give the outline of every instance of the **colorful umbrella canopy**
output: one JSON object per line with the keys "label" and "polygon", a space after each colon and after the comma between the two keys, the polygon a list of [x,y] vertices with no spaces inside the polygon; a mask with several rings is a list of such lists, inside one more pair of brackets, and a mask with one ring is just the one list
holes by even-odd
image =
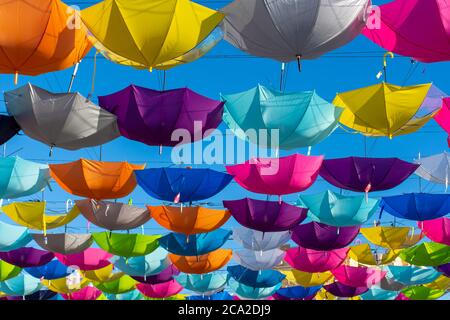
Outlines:
{"label": "colorful umbrella canopy", "polygon": [[215,273],[201,274],[203,275],[189,274],[181,274],[175,277],[176,281],[183,287],[188,290],[198,293],[205,294],[212,294],[216,292],[220,291],[224,289],[228,281],[228,276],[226,273],[214,272]]}
{"label": "colorful umbrella canopy", "polygon": [[156,206],[158,207],[147,206],[153,219],[164,228],[174,232],[190,235],[210,232],[219,228],[224,224],[225,224],[230,217],[229,211],[225,210],[218,210],[200,207],[184,207]]}
{"label": "colorful umbrella canopy", "polygon": [[420,222],[418,223],[419,227],[426,236],[433,241],[436,242],[448,245],[450,246],[450,218],[440,218],[438,219]]}
{"label": "colorful umbrella canopy", "polygon": [[79,273],[75,273],[73,280],[71,276],[58,279],[48,280],[45,279],[41,280],[42,284],[50,290],[62,294],[67,294],[71,293],[76,292],[85,287],[90,283],[87,279],[79,277]]}
{"label": "colorful umbrella canopy", "polygon": [[311,273],[317,273],[329,271],[334,269],[341,265],[347,257],[347,254],[350,248],[345,248],[327,251],[320,251],[299,247],[288,250],[286,255],[285,260],[289,265],[298,270]]}
{"label": "colorful umbrella canopy", "polygon": [[233,228],[233,240],[239,243],[246,249],[259,252],[263,251],[267,251],[278,248],[289,241],[291,237],[291,231],[277,232],[267,232],[267,233],[254,230],[243,227]]}
{"label": "colorful umbrella canopy", "polygon": [[226,300],[231,300],[234,298],[227,292],[223,291],[210,295],[205,295],[193,296],[189,296],[188,295],[187,300],[200,301],[206,300],[207,301]]}
{"label": "colorful umbrella canopy", "polygon": [[133,277],[144,277],[148,278],[149,276],[156,275],[162,272],[170,266],[170,261],[168,257],[168,252],[164,249],[160,247],[154,251],[147,255],[128,258],[122,257],[115,257],[111,258],[111,262],[113,263],[116,268]]}
{"label": "colorful umbrella canopy", "polygon": [[87,301],[96,300],[101,296],[102,292],[102,291],[94,287],[90,286],[86,286],[78,291],[71,293],[65,294],[61,294],[64,299],[67,300],[85,300]]}
{"label": "colorful umbrella canopy", "polygon": [[25,296],[30,295],[36,292],[42,288],[42,285],[40,279],[37,279],[25,273],[22,273],[17,276],[8,280],[0,282],[0,291],[10,296]]}
{"label": "colorful umbrella canopy", "polygon": [[370,0],[347,0],[343,1],[333,0],[325,3],[315,0],[292,0],[277,2],[270,2],[255,0],[234,1],[222,10],[226,15],[224,22],[225,39],[234,46],[252,55],[270,58],[284,62],[288,62],[297,59],[315,59],[328,52],[338,48],[353,40],[363,29],[367,15],[367,10]]}
{"label": "colorful umbrella canopy", "polygon": [[0,199],[13,199],[32,195],[41,191],[49,184],[50,177],[48,167],[47,165],[31,162],[20,158],[20,157],[15,156],[13,157],[0,158]]}
{"label": "colorful umbrella canopy", "polygon": [[24,296],[8,297],[6,298],[9,300],[29,300],[33,301],[50,300],[57,300],[56,298],[57,293],[49,290],[39,290],[29,295]]}
{"label": "colorful umbrella canopy", "polygon": [[0,251],[9,251],[13,250],[18,249],[27,245],[32,239],[31,235],[29,233],[27,228],[19,226],[10,225],[0,221]]}
{"label": "colorful umbrella canopy", "polygon": [[305,156],[298,154],[290,156],[274,159],[252,159],[242,164],[226,167],[229,174],[233,175],[238,184],[251,192],[279,196],[303,191],[309,188],[316,180],[323,161],[323,156]]}
{"label": "colorful umbrella canopy", "polygon": [[435,115],[434,120],[449,134],[448,141],[450,147],[450,98],[445,98],[441,101],[443,101],[443,105],[441,110]]}
{"label": "colorful umbrella canopy", "polygon": [[449,156],[446,151],[445,153],[438,154],[428,157],[419,159],[415,161],[420,166],[415,173],[420,177],[428,181],[439,184],[445,184],[447,189],[449,182],[449,173],[450,161]]}
{"label": "colorful umbrella canopy", "polygon": [[393,265],[391,266],[387,266],[387,273],[386,277],[402,284],[406,286],[411,286],[425,284],[430,283],[437,279],[441,274],[441,273],[430,267],[403,266],[397,266]]}
{"label": "colorful umbrella canopy", "polygon": [[105,0],[81,11],[81,18],[93,37],[91,40],[99,51],[108,59],[121,64],[149,70],[153,67],[162,68],[170,67],[185,62],[196,60],[191,57],[186,61],[185,54],[194,49],[211,34],[223,19],[223,14],[187,0],[174,0],[148,3],[139,1]]}
{"label": "colorful umbrella canopy", "polygon": [[402,290],[403,295],[412,300],[434,300],[438,299],[443,296],[446,292],[445,290],[434,289],[428,288],[424,286],[414,286]]}
{"label": "colorful umbrella canopy", "polygon": [[395,279],[389,277],[389,271],[385,278],[382,279],[378,285],[381,289],[389,291],[393,291],[397,292],[403,289],[407,286],[399,282],[395,281]]}
{"label": "colorful umbrella canopy", "polygon": [[380,301],[381,300],[393,300],[398,296],[398,292],[394,291],[390,291],[375,287],[371,287],[366,293],[361,294],[361,299],[364,300],[376,300]]}
{"label": "colorful umbrella canopy", "polygon": [[123,276],[117,279],[111,281],[105,282],[96,282],[94,283],[95,287],[105,293],[112,294],[119,294],[128,292],[134,290],[137,283],[137,281],[126,275],[123,275]]}
{"label": "colorful umbrella canopy", "polygon": [[105,294],[107,300],[123,300],[127,301],[132,300],[141,300],[143,299],[143,295],[137,290],[133,290],[125,293],[119,294]]}
{"label": "colorful umbrella canopy", "polygon": [[52,252],[66,255],[78,253],[84,251],[92,245],[93,241],[91,234],[73,234],[64,233],[60,234],[49,234],[45,235],[39,234],[33,234],[33,238],[40,247],[44,249]]}
{"label": "colorful umbrella canopy", "polygon": [[82,200],[76,200],[75,202],[81,213],[88,221],[102,228],[109,230],[127,230],[134,229],[143,225],[148,222],[151,218],[150,212],[146,209],[136,207],[122,203],[106,201],[99,201],[97,202],[90,199],[86,199]]}
{"label": "colorful umbrella canopy", "polygon": [[[224,121],[237,137],[263,147],[276,147],[289,150],[316,145],[326,138],[337,128],[339,117],[342,111],[318,96],[315,91],[295,93],[282,93],[260,85],[245,92],[229,95],[221,95],[222,99],[225,103]],[[257,133],[261,130],[269,130],[278,129],[279,141],[277,146],[273,146],[268,142],[263,141],[253,134],[246,134],[247,130],[253,130]]]}
{"label": "colorful umbrella canopy", "polygon": [[450,246],[438,243],[430,242],[426,242],[404,250],[403,250],[400,256],[403,260],[411,264],[418,266],[439,266],[450,262]]}
{"label": "colorful umbrella canopy", "polygon": [[320,286],[329,281],[333,276],[331,272],[315,273],[308,273],[293,269],[288,271],[282,269],[281,272],[286,275],[286,279],[289,283],[293,283],[299,285],[303,287],[311,287]]}
{"label": "colorful umbrella canopy", "polygon": [[422,239],[424,235],[422,233],[416,234],[414,233],[415,229],[408,227],[390,227],[377,226],[379,227],[363,228],[360,229],[361,234],[369,241],[374,244],[381,247],[388,248],[394,250],[406,248],[413,246]]}
{"label": "colorful umbrella canopy", "polygon": [[184,273],[191,274],[201,274],[210,273],[219,269],[223,267],[231,260],[232,256],[232,250],[226,249],[218,249],[218,250],[211,252],[207,254],[195,257],[187,257],[169,254],[169,258],[177,269]]}
{"label": "colorful umbrella canopy", "polygon": [[0,252],[0,259],[1,259],[11,264],[22,268],[42,266],[50,262],[54,258],[54,254],[52,252],[46,251],[41,250],[30,247],[25,247],[18,249],[7,252]]}
{"label": "colorful umbrella canopy", "polygon": [[136,179],[134,174],[134,170],[143,170],[146,165],[133,165],[126,162],[105,162],[82,159],[77,161],[63,164],[56,164],[50,165],[50,173],[52,177],[62,189],[71,194],[97,200],[123,198],[132,192],[136,186]]}
{"label": "colorful umbrella canopy", "polygon": [[[111,264],[108,265],[94,270],[83,271],[82,274],[85,278],[93,282],[106,282],[115,280],[123,276],[125,274],[122,272],[117,272],[115,269],[115,265]],[[114,257],[110,259],[113,261]]]}
{"label": "colorful umbrella canopy", "polygon": [[157,235],[151,235],[151,236],[139,234],[125,234],[106,232],[102,232],[98,233],[93,233],[92,236],[97,245],[104,250],[115,255],[126,257],[144,256],[156,250],[159,245],[158,240],[161,236]]}
{"label": "colorful umbrella canopy", "polygon": [[157,284],[146,284],[140,283],[135,286],[144,296],[151,298],[156,298],[161,299],[170,297],[175,295],[181,292],[183,288],[178,282],[174,280],[169,281]]}
{"label": "colorful umbrella canopy", "polygon": [[158,91],[132,85],[116,93],[106,96],[99,97],[99,105],[103,108],[117,116],[119,128],[122,135],[132,140],[139,141],[151,146],[177,146],[181,142],[173,138],[173,134],[179,130],[185,130],[189,133],[190,141],[180,141],[184,143],[190,143],[201,139],[210,133],[212,129],[216,129],[222,121],[223,103],[200,95],[187,88],[177,89],[166,91]]}
{"label": "colorful umbrella canopy", "polygon": [[322,288],[322,286],[306,287],[299,286],[296,286],[292,287],[287,287],[279,289],[275,294],[285,298],[300,300],[307,299],[312,296],[315,296],[318,291]]}
{"label": "colorful umbrella canopy", "polygon": [[262,270],[266,270],[271,269],[281,264],[285,256],[285,251],[278,249],[274,249],[266,251],[260,251],[260,252],[247,249],[240,250],[234,251],[234,258],[238,264],[248,269],[256,271]]}
{"label": "colorful umbrella canopy", "polygon": [[229,239],[232,233],[233,232],[223,229],[219,229],[211,232],[187,236],[183,234],[175,233],[171,233],[159,239],[159,245],[169,252],[177,255],[190,256],[199,256],[216,250],[223,246]]}
{"label": "colorful umbrella canopy", "polygon": [[221,191],[232,181],[233,177],[227,174],[209,169],[170,168],[158,168],[156,169],[151,169],[136,171],[136,176],[139,186],[143,188],[146,193],[152,197],[160,200],[178,203],[190,202],[204,200],[213,197]]}
{"label": "colorful umbrella canopy", "polygon": [[264,288],[257,288],[248,286],[233,279],[230,279],[229,283],[229,287],[231,291],[238,295],[239,299],[248,299],[255,300],[264,299],[272,296],[277,291],[281,288],[281,282],[272,287]]}
{"label": "colorful umbrella canopy", "polygon": [[74,254],[64,255],[56,253],[55,256],[60,262],[67,266],[77,266],[80,270],[87,271],[100,269],[105,267],[110,264],[109,260],[113,255],[101,249],[95,248],[89,248],[84,251],[79,253]]}
{"label": "colorful umbrella canopy", "polygon": [[57,260],[53,260],[48,263],[44,265],[40,266],[32,267],[24,269],[27,273],[38,279],[44,279],[51,280],[56,279],[63,278],[69,275],[72,271],[66,266]]}
{"label": "colorful umbrella canopy", "polygon": [[334,296],[344,298],[356,297],[368,291],[370,289],[369,288],[365,286],[361,287],[352,287],[338,282],[334,282],[334,283],[323,286],[325,290],[330,293]]}
{"label": "colorful umbrella canopy", "polygon": [[[432,283],[426,284],[423,286],[430,288],[435,289],[448,290],[446,289],[450,288],[450,278],[445,274],[442,275],[434,281]],[[441,268],[438,269],[441,271]]]}
{"label": "colorful umbrella canopy", "polygon": [[445,264],[440,266],[438,266],[437,270],[447,277],[450,278],[450,263]]}
{"label": "colorful umbrella canopy", "polygon": [[351,227],[335,227],[315,222],[305,224],[296,226],[292,231],[292,240],[300,246],[304,248],[317,250],[320,251],[326,251],[343,248],[349,245],[359,234],[359,226]]}
{"label": "colorful umbrella canopy", "polygon": [[19,133],[21,129],[14,118],[13,116],[0,115],[0,145],[2,145],[7,142],[17,134]]}
{"label": "colorful umbrella canopy", "polygon": [[20,274],[20,273],[22,269],[5,261],[1,260],[0,261],[0,282],[3,281],[13,278]]}
{"label": "colorful umbrella canopy", "polygon": [[348,256],[353,260],[360,264],[373,266],[380,265],[384,265],[390,263],[396,259],[399,254],[401,250],[400,249],[396,250],[375,249],[374,251],[369,244],[365,243],[366,244],[361,244],[350,247],[350,250]]}
{"label": "colorful umbrella canopy", "polygon": [[337,227],[347,227],[358,226],[366,222],[376,211],[378,207],[378,200],[366,198],[365,196],[345,196],[337,194],[331,191],[326,191],[322,193],[313,195],[300,195],[297,204],[298,206],[309,208],[308,215],[314,221]]}
{"label": "colorful umbrella canopy", "polygon": [[370,158],[351,157],[347,158],[325,160],[321,168],[320,173],[321,177],[334,186],[339,188],[357,192],[381,191],[391,189],[399,185],[415,172],[419,165],[406,162],[396,158]]}
{"label": "colorful umbrella canopy", "polygon": [[[34,75],[65,69],[81,61],[88,52],[91,46],[87,38],[87,33],[84,27],[73,27],[76,23],[74,15],[75,11],[60,1],[38,0],[31,3],[25,0],[18,0],[0,2],[0,12],[1,28],[6,33],[0,42],[0,73],[8,73]],[[23,28],[26,24],[29,28]]]}
{"label": "colorful umbrella canopy", "polygon": [[410,193],[396,196],[383,197],[380,206],[383,210],[396,217],[416,221],[423,221],[437,219],[450,213],[450,195],[442,194]]}
{"label": "colorful umbrella canopy", "polygon": [[131,277],[141,283],[152,284],[156,284],[169,281],[173,279],[174,279],[174,277],[180,274],[180,272],[175,266],[171,265],[170,265],[160,272],[156,274],[148,276],[133,276]]}
{"label": "colorful umbrella canopy", "polygon": [[342,265],[331,271],[337,281],[342,284],[349,286],[356,287],[367,287],[369,288],[379,283],[381,279],[385,277],[387,272],[379,269],[372,268],[361,266],[357,267],[353,267],[348,265]]}
{"label": "colorful umbrella canopy", "polygon": [[227,270],[230,276],[236,281],[245,285],[250,286],[256,288],[265,288],[272,287],[280,283],[284,280],[285,276],[281,273],[277,271],[273,270],[267,270],[257,271],[251,270],[239,265],[229,266]]}
{"label": "colorful umbrella canopy", "polygon": [[78,93],[53,93],[31,84],[4,93],[8,113],[13,116],[25,134],[51,147],[57,147],[69,150],[74,150],[106,144],[120,136],[116,116],[100,108]]}

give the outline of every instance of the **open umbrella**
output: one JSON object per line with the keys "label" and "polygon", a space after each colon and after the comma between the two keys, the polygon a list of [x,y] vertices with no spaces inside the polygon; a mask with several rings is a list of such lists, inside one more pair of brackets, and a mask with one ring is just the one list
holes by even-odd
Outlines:
{"label": "open umbrella", "polygon": [[248,269],[256,271],[263,270],[267,270],[279,266],[282,262],[285,256],[285,251],[278,249],[274,249],[266,251],[259,251],[261,252],[245,249],[240,250],[234,250],[234,258],[238,264]]}
{"label": "open umbrella", "polygon": [[175,277],[176,281],[185,289],[198,293],[205,294],[209,295],[215,293],[224,289],[227,284],[229,276],[225,273],[217,272],[199,275],[195,274],[181,274]]}
{"label": "open umbrella", "polygon": [[435,289],[428,288],[424,286],[414,286],[412,287],[406,288],[402,290],[403,295],[404,295],[411,300],[436,300],[443,296],[446,292],[445,290]]}
{"label": "open umbrella", "polygon": [[67,294],[71,293],[76,292],[85,287],[89,284],[89,279],[81,278],[79,274],[76,272],[69,276],[57,279],[49,280],[45,279],[41,280],[42,284],[50,290],[57,293],[62,294]]}
{"label": "open umbrella", "polygon": [[329,281],[333,276],[331,272],[315,273],[309,273],[293,269],[291,270],[280,270],[285,276],[286,274],[286,279],[289,283],[293,283],[299,285],[303,287],[311,287],[320,286]]}
{"label": "open umbrella", "polygon": [[361,228],[360,231],[363,236],[372,243],[378,246],[394,250],[406,248],[413,246],[425,236],[421,233],[415,234],[415,228],[405,227],[379,226],[377,227],[365,228]]}
{"label": "open umbrella", "polygon": [[277,296],[281,296],[282,298],[278,300],[282,300],[283,297],[284,298],[299,300],[306,300],[310,297],[314,297],[318,291],[322,288],[322,286],[306,287],[299,286],[295,286],[293,287],[287,287],[279,289],[276,293]]}
{"label": "open umbrella", "polygon": [[0,252],[0,259],[1,259],[11,264],[22,268],[42,266],[50,262],[54,258],[54,254],[51,252],[37,249],[30,247],[24,247],[19,249],[18,249],[7,252]]}
{"label": "open umbrella", "polygon": [[86,286],[78,291],[71,293],[65,294],[61,294],[64,299],[67,300],[80,300],[87,301],[96,300],[101,296],[102,292],[102,291],[94,287],[90,286]]}
{"label": "open umbrella", "polygon": [[107,300],[122,300],[126,301],[141,300],[143,299],[143,295],[137,290],[133,290],[125,293],[119,294],[105,294]]}
{"label": "open umbrella", "polygon": [[176,280],[171,280],[166,282],[155,284],[144,284],[140,283],[135,286],[144,296],[151,298],[155,298],[162,299],[166,298],[171,297],[181,292],[183,288]]}
{"label": "open umbrella", "polygon": [[373,250],[368,243],[363,243],[363,244],[352,246],[351,245],[348,257],[360,264],[372,266],[389,264],[395,260],[401,251],[400,249],[394,250],[390,250],[379,248]]}
{"label": "open umbrella", "polygon": [[117,279],[111,281],[105,282],[95,282],[94,285],[95,287],[105,293],[112,294],[119,294],[128,292],[134,290],[136,286],[137,282],[137,281],[126,275],[123,275],[123,276]]}
{"label": "open umbrella", "polygon": [[443,104],[442,109],[438,112],[434,118],[434,119],[445,131],[449,135],[447,140],[448,142],[449,148],[450,146],[450,98],[444,98],[443,100]]}
{"label": "open umbrella", "polygon": [[57,260],[53,260],[48,263],[44,265],[40,266],[25,268],[24,270],[29,274],[36,278],[41,279],[52,280],[66,277],[72,272],[69,268]]}
{"label": "open umbrella", "polygon": [[9,251],[21,248],[27,245],[32,239],[27,228],[19,226],[11,225],[5,223],[0,221],[0,251]]}
{"label": "open umbrella", "polygon": [[17,300],[34,301],[55,300],[57,300],[57,293],[50,290],[43,290],[41,289],[31,294],[24,296],[7,297],[8,300]]}
{"label": "open umbrella", "polygon": [[334,296],[344,298],[356,297],[368,291],[370,289],[369,288],[365,286],[361,287],[352,287],[338,282],[334,282],[334,283],[323,286],[325,290],[330,293]]}
{"label": "open umbrella", "polygon": [[20,274],[20,273],[22,270],[21,268],[11,264],[5,261],[1,260],[0,261],[0,282],[3,281],[5,281],[11,278],[13,278]]}
{"label": "open umbrella", "polygon": [[233,299],[233,295],[232,297],[228,292],[224,291],[210,295],[206,295],[190,296],[187,297],[187,300],[198,301],[214,301],[218,300],[220,301],[225,300],[229,300],[229,301]]}
{"label": "open umbrella", "polygon": [[147,276],[132,276],[132,278],[141,283],[152,284],[156,284],[169,281],[173,279],[174,279],[174,277],[180,274],[180,271],[174,266],[171,264],[161,271],[159,273]]}
{"label": "open umbrella", "polygon": [[329,271],[334,269],[341,265],[347,257],[347,254],[350,248],[345,248],[327,251],[320,251],[299,247],[288,250],[286,255],[285,260],[290,266],[298,270],[311,273],[317,273]]}
{"label": "open umbrella", "polygon": [[0,291],[10,296],[25,296],[30,295],[36,292],[42,288],[42,285],[40,279],[35,278],[25,273],[22,273],[17,276],[8,280],[0,282]]}
{"label": "open umbrella", "polygon": [[366,293],[361,294],[361,299],[364,300],[378,300],[376,301],[385,300],[393,300],[398,296],[398,292],[396,291],[390,291],[375,287],[371,287]]}
{"label": "open umbrella", "polygon": [[342,284],[354,287],[367,287],[369,288],[377,284],[385,277],[387,272],[379,269],[366,267],[363,266],[355,267],[347,265],[341,265],[331,271],[335,278],[335,280]]}
{"label": "open umbrella", "polygon": [[438,243],[430,242],[425,242],[416,246],[403,250],[400,256],[403,260],[411,264],[418,266],[439,266],[445,264],[450,263],[450,246]]}
{"label": "open umbrella", "polygon": [[66,255],[78,253],[84,251],[92,245],[93,241],[91,234],[74,234],[63,233],[59,234],[48,234],[45,236],[41,234],[33,234],[33,238],[40,247],[44,249],[52,252]]}
{"label": "open umbrella", "polygon": [[233,228],[233,240],[238,242],[245,248],[250,250],[259,252],[272,250],[280,247],[289,241],[291,237],[291,231],[277,232],[263,232],[250,229],[243,227]]}
{"label": "open umbrella", "polygon": [[144,256],[156,250],[159,245],[158,240],[161,236],[157,235],[153,235],[151,236],[139,234],[125,234],[105,232],[98,233],[93,233],[92,236],[97,245],[104,250],[115,255],[126,257]]}
{"label": "open umbrella", "polygon": [[0,145],[3,145],[20,132],[21,128],[20,127],[16,121],[13,116],[0,115]]}
{"label": "open umbrella", "polygon": [[170,261],[168,257],[168,253],[165,249],[161,248],[157,248],[156,250],[146,255],[133,257],[129,258],[121,257],[115,257],[111,258],[111,262],[113,263],[116,268],[133,277],[141,277],[148,278],[149,276],[156,275],[162,272],[170,266]]}
{"label": "open umbrella", "polygon": [[229,282],[229,287],[231,291],[235,293],[240,299],[236,300],[247,299],[256,300],[265,299],[272,296],[275,292],[281,288],[281,282],[271,287],[262,288],[258,288],[246,285],[237,281],[231,278]]}
{"label": "open umbrella", "polygon": [[387,266],[386,269],[387,271],[386,278],[393,281],[398,282],[406,286],[411,286],[425,284],[430,283],[437,279],[441,274],[440,272],[436,271],[436,269],[429,267],[403,266],[397,266],[393,265],[391,266]]}
{"label": "open umbrella", "polygon": [[450,263],[448,263],[437,267],[437,270],[447,277],[450,278]]}
{"label": "open umbrella", "polygon": [[256,288],[265,288],[272,287],[280,283],[284,280],[285,276],[278,271],[272,270],[265,270],[257,271],[251,270],[239,265],[229,266],[227,270],[229,274],[234,280],[247,286],[250,286]]}
{"label": "open umbrella", "polygon": [[434,183],[441,184],[445,185],[447,189],[449,183],[450,157],[448,153],[444,152],[445,153],[438,154],[428,157],[417,159],[415,162],[420,165],[415,173],[421,178]]}
{"label": "open umbrella", "polygon": [[[89,280],[93,282],[106,282],[115,280],[123,276],[125,274],[122,272],[118,272],[113,264],[109,264],[104,267],[102,267],[98,269],[83,271],[82,274],[84,278]],[[110,259],[113,261],[114,257]]]}
{"label": "open umbrella", "polygon": [[211,252],[207,254],[195,257],[187,257],[169,254],[169,258],[177,269],[184,273],[193,274],[203,274],[212,272],[220,269],[226,265],[230,261],[232,257],[232,250],[226,249],[218,249],[218,250]]}
{"label": "open umbrella", "polygon": [[79,253],[64,255],[56,253],[55,256],[60,262],[67,266],[77,266],[80,270],[87,271],[94,270],[103,268],[111,264],[109,260],[113,255],[99,248],[89,248]]}
{"label": "open umbrella", "polygon": [[[446,274],[445,271],[442,275],[432,282],[424,285],[424,286],[432,289],[436,289],[447,290],[449,287],[450,289],[450,277],[448,277],[448,271]],[[438,270],[441,272],[444,270],[439,267]]]}

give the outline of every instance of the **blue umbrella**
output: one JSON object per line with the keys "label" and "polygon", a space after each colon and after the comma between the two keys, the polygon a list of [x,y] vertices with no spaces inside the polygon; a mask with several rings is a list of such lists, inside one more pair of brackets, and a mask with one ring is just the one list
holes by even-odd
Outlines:
{"label": "blue umbrella", "polygon": [[395,291],[390,291],[386,290],[376,287],[371,287],[367,292],[360,295],[361,299],[364,300],[379,300],[377,301],[384,300],[393,300],[398,296],[399,292]]}
{"label": "blue umbrella", "polygon": [[27,268],[23,269],[29,274],[38,279],[43,278],[48,280],[52,280],[66,277],[73,272],[66,266],[57,260],[52,260],[47,264],[40,266]]}
{"label": "blue umbrella", "polygon": [[266,288],[273,287],[282,282],[286,276],[279,272],[274,270],[269,270],[255,271],[251,270],[239,265],[227,267],[227,270],[231,277],[236,281],[244,285],[255,288]]}
{"label": "blue umbrella", "polygon": [[27,245],[32,239],[31,235],[29,233],[27,228],[20,226],[11,225],[4,223],[0,221],[0,251],[9,251],[18,249],[23,247]]}
{"label": "blue umbrella", "polygon": [[206,301],[225,300],[233,300],[233,296],[232,296],[227,292],[223,291],[223,292],[216,293],[211,295],[187,296],[189,297],[185,298],[188,300],[199,301]]}
{"label": "blue umbrella", "polygon": [[435,269],[431,267],[402,266],[388,266],[387,271],[386,278],[389,280],[393,280],[407,286],[412,286],[431,283],[438,278],[442,274]]}
{"label": "blue umbrella", "polygon": [[199,293],[211,293],[216,292],[222,290],[226,285],[228,281],[228,275],[222,272],[212,272],[214,273],[202,274],[181,274],[175,277],[175,280],[182,286],[186,289],[192,291]]}
{"label": "blue umbrella", "polygon": [[305,287],[300,286],[296,286],[294,287],[290,287],[282,288],[277,291],[277,294],[286,298],[293,299],[303,299],[316,295],[316,294],[322,287],[323,286]]}
{"label": "blue umbrella", "polygon": [[148,255],[128,258],[121,257],[115,256],[109,260],[114,264],[116,268],[129,275],[137,277],[142,277],[154,275],[159,273],[166,269],[171,263],[168,257],[168,252],[163,248],[160,247]]}
{"label": "blue umbrella", "polygon": [[144,296],[137,290],[133,290],[125,293],[119,294],[112,294],[104,293],[105,297],[106,295],[107,300],[122,300],[126,301],[137,300],[143,300]]}
{"label": "blue umbrella", "polygon": [[25,273],[21,273],[21,274],[17,276],[6,281],[0,282],[0,291],[10,296],[25,296],[30,295],[40,290],[42,286],[40,279],[35,278]]}
{"label": "blue umbrella", "polygon": [[279,290],[282,284],[281,282],[271,287],[262,288],[258,288],[246,285],[236,281],[234,279],[230,279],[229,284],[230,289],[240,297],[248,299],[262,299],[267,298],[271,296]]}

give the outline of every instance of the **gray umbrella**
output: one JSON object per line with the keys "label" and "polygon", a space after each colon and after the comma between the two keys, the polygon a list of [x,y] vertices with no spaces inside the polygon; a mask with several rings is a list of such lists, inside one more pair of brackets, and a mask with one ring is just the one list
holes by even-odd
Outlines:
{"label": "gray umbrella", "polygon": [[47,234],[46,236],[42,234],[32,234],[33,238],[39,246],[45,250],[66,255],[71,254],[82,252],[88,248],[92,245],[93,241],[91,234],[71,234],[64,233],[60,234]]}
{"label": "gray umbrella", "polygon": [[92,103],[78,93],[67,93],[55,94],[30,84],[24,86],[4,94],[8,113],[13,116],[24,132],[30,137],[51,146],[71,150],[77,150],[83,148],[101,145],[113,140],[120,136],[116,116]]}
{"label": "gray umbrella", "polygon": [[223,26],[226,40],[234,46],[252,55],[266,57],[284,62],[288,62],[296,59],[314,59],[330,51],[345,45],[359,35],[365,24],[366,19],[369,13],[368,8],[371,0],[280,0],[276,1],[270,0],[236,0],[221,10],[226,14]]}

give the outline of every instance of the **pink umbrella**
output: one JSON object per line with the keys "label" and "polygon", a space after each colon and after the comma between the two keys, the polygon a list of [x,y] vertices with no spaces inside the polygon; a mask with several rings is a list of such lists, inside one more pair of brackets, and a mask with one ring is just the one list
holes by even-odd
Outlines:
{"label": "pink umbrella", "polygon": [[401,293],[394,299],[397,300],[411,300],[411,299],[407,297],[402,293]]}
{"label": "pink umbrella", "polygon": [[309,188],[316,180],[323,161],[323,156],[305,156],[297,154],[288,157],[280,158],[267,159],[262,158],[258,159],[252,159],[242,164],[226,167],[229,174],[233,175],[238,184],[249,191],[262,194],[275,195],[279,196],[303,191]]}
{"label": "pink umbrella", "polygon": [[78,253],[67,255],[56,253],[55,256],[60,262],[67,266],[75,266],[84,271],[97,270],[112,264],[108,261],[113,255],[101,249],[97,248],[89,248],[84,251]]}
{"label": "pink umbrella", "polygon": [[61,294],[64,299],[67,300],[97,300],[97,299],[102,293],[102,291],[94,287],[88,286],[86,286],[80,290],[72,293],[66,294]]}
{"label": "pink umbrella", "polygon": [[438,218],[440,219],[431,220],[420,222],[418,222],[419,227],[426,236],[433,241],[444,244],[450,246],[450,218]]}
{"label": "pink umbrella", "polygon": [[361,267],[354,267],[346,265],[342,265],[337,268],[331,271],[337,281],[348,286],[355,287],[364,287],[369,288],[374,285],[378,284],[385,276],[387,272],[378,269],[360,266]]}
{"label": "pink umbrella", "polygon": [[317,273],[329,271],[335,269],[342,264],[347,257],[347,253],[349,252],[350,248],[344,248],[328,251],[320,251],[300,247],[294,248],[288,250],[286,255],[285,260],[289,265],[296,269],[304,272],[313,273]]}
{"label": "pink umbrella", "polygon": [[171,280],[166,282],[155,284],[148,284],[140,283],[135,286],[141,293],[147,297],[152,298],[156,298],[161,299],[168,298],[177,294],[183,290],[183,287],[179,283],[174,280]]}
{"label": "pink umbrella", "polygon": [[443,104],[442,108],[434,118],[435,121],[446,131],[449,136],[447,141],[450,148],[450,98],[444,98],[443,100]]}

